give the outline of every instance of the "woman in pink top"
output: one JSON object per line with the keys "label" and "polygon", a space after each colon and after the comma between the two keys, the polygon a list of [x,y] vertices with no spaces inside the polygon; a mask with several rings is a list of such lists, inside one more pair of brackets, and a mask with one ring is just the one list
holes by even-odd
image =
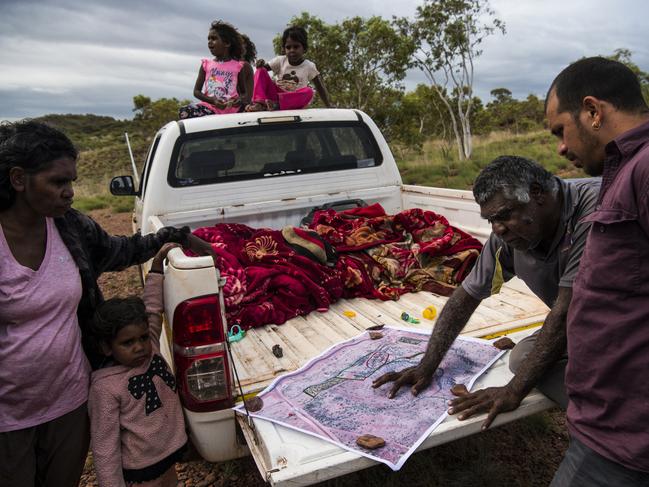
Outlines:
{"label": "woman in pink top", "polygon": [[208,48],[214,57],[210,59],[202,59],[194,89],[194,95],[200,102],[181,107],[179,111],[179,118],[183,119],[215,114],[235,113],[239,111],[250,102],[253,88],[252,68],[245,58],[245,43],[243,38],[233,26],[225,22],[215,21],[211,25],[208,35]]}
{"label": "woman in pink top", "polygon": [[163,298],[163,262],[167,254],[176,244],[165,244],[154,259],[146,282],[143,297],[115,298],[104,302],[96,311],[91,333],[107,357],[103,367],[93,373],[88,404],[91,424],[93,460],[100,487],[122,487],[136,484],[142,487],[175,487],[178,481],[174,465],[180,458],[187,441],[182,410],[176,391],[175,379],[160,353],[159,341],[162,326]]}
{"label": "woman in pink top", "polygon": [[117,237],[108,235],[90,218],[72,209],[77,152],[72,143],[64,134],[42,123],[26,121],[0,125],[0,486],[20,486],[72,487],[78,485],[85,460],[90,436],[86,403],[88,396],[92,352],[82,346],[88,320],[102,297],[96,281],[101,272],[118,270],[149,260],[166,241],[182,241],[183,233],[171,228],[147,236]]}

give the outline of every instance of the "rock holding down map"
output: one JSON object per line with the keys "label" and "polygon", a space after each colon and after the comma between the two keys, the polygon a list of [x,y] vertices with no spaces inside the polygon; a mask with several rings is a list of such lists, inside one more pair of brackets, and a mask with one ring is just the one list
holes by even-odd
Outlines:
{"label": "rock holding down map", "polygon": [[[263,400],[263,407],[250,415],[313,435],[388,465],[394,470],[399,470],[406,460],[447,415],[447,401],[453,397],[449,389],[456,384],[464,384],[469,388],[480,375],[504,353],[485,340],[458,337],[437,370],[432,385],[415,397],[404,387],[393,400],[386,397],[391,385],[387,384],[378,389],[371,388],[372,381],[384,373],[417,365],[425,352],[429,333],[385,327],[381,332],[384,337],[371,340],[368,331],[352,339],[335,345],[296,371],[278,378],[258,396]],[[364,435],[373,435],[385,440],[385,446],[372,450],[358,446],[355,440]],[[244,412],[243,405],[235,410]]]}

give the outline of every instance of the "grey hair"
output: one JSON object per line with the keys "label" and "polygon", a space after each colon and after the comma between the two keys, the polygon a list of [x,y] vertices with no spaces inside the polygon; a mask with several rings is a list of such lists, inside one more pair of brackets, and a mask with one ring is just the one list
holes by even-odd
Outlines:
{"label": "grey hair", "polygon": [[539,164],[523,157],[504,155],[497,158],[483,169],[474,182],[473,193],[477,203],[482,206],[497,194],[502,194],[504,198],[527,204],[530,200],[530,186],[535,183],[539,185],[544,192],[554,196],[558,192],[559,186],[557,179]]}

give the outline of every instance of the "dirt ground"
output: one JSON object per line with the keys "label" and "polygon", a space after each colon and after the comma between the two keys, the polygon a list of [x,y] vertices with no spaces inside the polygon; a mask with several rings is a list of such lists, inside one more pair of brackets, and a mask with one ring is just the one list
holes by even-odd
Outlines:
{"label": "dirt ground", "polygon": [[[500,487],[509,486],[548,486],[568,444],[564,414],[557,409],[532,416],[519,421],[413,455],[399,472],[394,472],[382,465],[319,484],[323,487],[382,486],[486,486]],[[250,456],[240,460],[219,464],[197,460],[180,463],[177,468],[180,485],[187,487],[254,487],[266,485]],[[135,267],[119,273],[108,273],[101,277],[100,284],[106,296],[136,294],[142,291],[138,271]],[[112,214],[107,210],[97,210],[90,213],[110,234],[128,234],[132,233],[129,213]],[[89,455],[80,485],[86,487],[97,485],[91,459]]]}

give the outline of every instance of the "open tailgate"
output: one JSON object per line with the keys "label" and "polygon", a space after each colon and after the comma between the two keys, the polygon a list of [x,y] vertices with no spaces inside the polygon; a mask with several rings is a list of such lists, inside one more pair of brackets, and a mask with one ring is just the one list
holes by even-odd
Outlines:
{"label": "open tailgate", "polygon": [[[254,430],[247,424],[248,419],[244,416],[236,414],[237,419],[263,478],[274,486],[289,486],[294,487],[313,484],[376,465],[380,463],[341,448],[323,440],[264,420],[252,418]],[[440,424],[420,446],[417,452],[479,432],[486,415],[481,415],[464,421],[459,421],[454,417],[449,416]],[[534,389],[517,410],[499,415],[492,426],[498,426],[552,407],[554,403]],[[513,377],[508,367],[509,353],[506,353],[484,374],[477,380],[472,391],[486,387],[504,385]],[[535,329],[528,329],[508,335],[516,342],[535,331]]]}

